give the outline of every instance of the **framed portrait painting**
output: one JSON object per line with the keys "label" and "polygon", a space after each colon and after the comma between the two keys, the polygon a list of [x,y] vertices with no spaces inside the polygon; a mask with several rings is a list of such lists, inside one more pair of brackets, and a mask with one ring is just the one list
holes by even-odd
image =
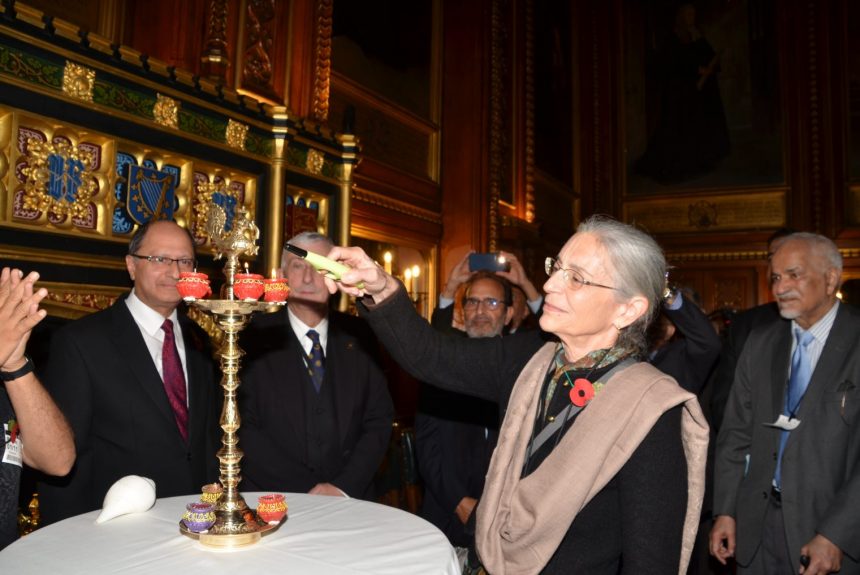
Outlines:
{"label": "framed portrait painting", "polygon": [[777,186],[785,183],[783,114],[780,95],[780,75],[777,37],[776,0],[704,0],[685,2],[666,0],[623,0],[624,62],[624,127],[626,187],[627,195],[660,194],[693,191],[724,191]]}

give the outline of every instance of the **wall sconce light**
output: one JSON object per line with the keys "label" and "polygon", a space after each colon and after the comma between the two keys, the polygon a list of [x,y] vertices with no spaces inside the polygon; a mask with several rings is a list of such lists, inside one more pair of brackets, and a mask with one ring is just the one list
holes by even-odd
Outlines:
{"label": "wall sconce light", "polygon": [[385,251],[383,255],[384,265],[384,271],[388,274],[392,274],[392,263],[393,257],[390,251]]}

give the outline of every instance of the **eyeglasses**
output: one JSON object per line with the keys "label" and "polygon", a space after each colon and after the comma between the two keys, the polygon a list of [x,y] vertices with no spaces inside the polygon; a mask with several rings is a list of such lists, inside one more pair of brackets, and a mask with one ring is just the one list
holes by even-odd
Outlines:
{"label": "eyeglasses", "polygon": [[193,258],[182,258],[176,259],[164,256],[145,255],[135,254],[130,254],[133,258],[143,259],[160,266],[169,266],[174,264],[178,264],[180,270],[193,270],[196,266],[196,260]]}
{"label": "eyeglasses", "polygon": [[488,309],[494,311],[504,304],[504,302],[495,298],[486,298],[480,299],[472,297],[467,297],[463,299],[463,305],[464,309],[471,309],[478,308],[481,303]]}
{"label": "eyeglasses", "polygon": [[583,286],[590,286],[603,288],[607,289],[616,290],[617,288],[593,282],[586,280],[578,270],[567,268],[562,268],[557,258],[551,257],[545,258],[545,271],[547,275],[551,277],[555,272],[560,271],[565,282],[570,289],[577,290]]}

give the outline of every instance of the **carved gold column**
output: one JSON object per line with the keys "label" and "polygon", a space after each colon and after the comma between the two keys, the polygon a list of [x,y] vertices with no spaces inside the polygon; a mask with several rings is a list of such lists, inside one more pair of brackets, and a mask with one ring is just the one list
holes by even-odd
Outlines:
{"label": "carved gold column", "polygon": [[287,108],[279,106],[273,109],[274,128],[273,129],[274,142],[270,171],[270,177],[271,183],[267,200],[266,227],[267,236],[264,242],[265,250],[263,259],[265,272],[280,267],[284,228],[286,185],[286,178],[285,157],[288,144],[287,137],[288,129],[286,124],[288,117]]}
{"label": "carved gold column", "polygon": [[[335,244],[342,245],[350,245],[351,229],[352,173],[357,161],[357,141],[354,134],[340,134],[336,137],[342,148],[342,169],[339,194],[339,204],[340,210],[338,216],[339,225],[334,235]],[[341,298],[338,306],[341,311],[346,311],[349,303],[346,294],[341,294]]]}

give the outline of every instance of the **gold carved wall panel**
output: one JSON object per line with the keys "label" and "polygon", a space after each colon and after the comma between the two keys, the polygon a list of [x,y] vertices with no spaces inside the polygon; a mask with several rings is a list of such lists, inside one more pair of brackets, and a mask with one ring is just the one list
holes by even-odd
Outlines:
{"label": "gold carved wall panel", "polygon": [[192,230],[200,246],[205,244],[205,206],[211,201],[221,204],[230,218],[238,206],[245,206],[255,218],[257,185],[256,176],[230,169],[186,155],[158,149],[10,108],[0,107],[0,226],[126,242],[136,227],[152,219],[172,219]]}

